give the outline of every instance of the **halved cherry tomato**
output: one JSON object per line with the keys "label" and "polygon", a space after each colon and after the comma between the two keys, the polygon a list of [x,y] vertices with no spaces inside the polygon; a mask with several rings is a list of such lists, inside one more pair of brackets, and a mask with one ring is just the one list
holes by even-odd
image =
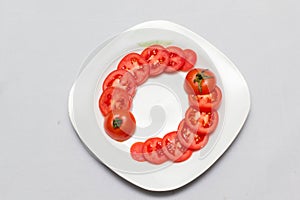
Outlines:
{"label": "halved cherry tomato", "polygon": [[192,150],[199,150],[204,147],[207,143],[208,141],[209,135],[203,135],[196,133],[198,132],[193,130],[186,124],[185,120],[182,120],[179,125],[177,133],[178,137],[178,139],[183,146]]}
{"label": "halved cherry tomato", "polygon": [[109,112],[104,121],[104,128],[107,134],[113,139],[120,142],[124,141],[130,138],[133,134],[135,130],[136,126],[136,122],[134,117],[130,111],[126,110],[114,110],[110,112]]}
{"label": "halved cherry tomato", "polygon": [[189,49],[186,49],[183,51],[185,59],[185,63],[182,67],[181,70],[184,71],[188,71],[192,68],[193,68],[197,60],[197,55],[193,50]]}
{"label": "halved cherry tomato", "polygon": [[187,149],[187,148],[180,143],[177,136],[177,132],[175,131],[173,132],[171,132],[165,135],[162,140],[163,150],[166,156],[171,160],[175,162],[180,162],[184,161],[189,158],[192,154],[192,151]]}
{"label": "halved cherry tomato", "polygon": [[99,106],[100,110],[105,117],[110,111],[115,110],[129,110],[131,106],[131,98],[125,90],[118,88],[110,87],[103,91],[103,92],[99,100]]}
{"label": "halved cherry tomato", "polygon": [[104,81],[102,88],[103,88],[103,92],[106,88],[111,87],[120,88],[126,91],[129,95],[134,96],[135,94],[137,85],[136,84],[134,78],[131,73],[126,70],[124,70],[118,69],[120,70],[115,70],[108,75]]}
{"label": "halved cherry tomato", "polygon": [[222,95],[222,93],[219,87],[217,85],[214,90],[211,93],[203,95],[196,95],[192,94],[188,95],[189,102],[190,106],[197,108],[201,111],[208,112],[212,111],[213,110],[217,110],[219,107],[221,103]]}
{"label": "halved cherry tomato", "polygon": [[184,53],[183,52],[181,48],[174,46],[169,46],[171,47],[167,47],[167,49],[169,53],[169,63],[167,67],[165,68],[165,72],[171,73],[174,72],[178,71],[185,63]]}
{"label": "halved cherry tomato", "polygon": [[143,148],[143,153],[146,160],[153,164],[160,164],[168,160],[168,158],[164,153],[162,147],[162,139],[157,137],[153,138],[151,138],[145,141]]}
{"label": "halved cherry tomato", "polygon": [[133,76],[135,80],[137,85],[141,85],[143,83],[148,79],[150,70],[149,64],[147,62],[142,56],[136,53],[131,53],[127,55],[119,62],[118,69],[121,69],[129,71]]}
{"label": "halved cherry tomato", "polygon": [[141,54],[142,57],[149,63],[150,69],[150,76],[156,76],[162,73],[165,69],[169,62],[169,54],[168,52],[163,46],[159,45],[152,45],[145,49]]}
{"label": "halved cherry tomato", "polygon": [[145,161],[145,159],[143,153],[143,147],[144,143],[142,142],[137,142],[133,144],[130,149],[131,155],[132,158],[137,161],[141,162]]}
{"label": "halved cherry tomato", "polygon": [[214,74],[214,73],[207,69],[203,69],[197,68],[190,71],[189,71],[185,78],[184,87],[187,93],[190,94],[200,95],[203,94],[208,94],[214,90],[216,85],[216,78]]}
{"label": "halved cherry tomato", "polygon": [[198,134],[209,134],[213,132],[216,128],[218,123],[218,114],[216,111],[208,112],[202,112],[195,108],[191,107],[189,107],[185,114],[185,121],[186,123],[192,130],[197,131]]}

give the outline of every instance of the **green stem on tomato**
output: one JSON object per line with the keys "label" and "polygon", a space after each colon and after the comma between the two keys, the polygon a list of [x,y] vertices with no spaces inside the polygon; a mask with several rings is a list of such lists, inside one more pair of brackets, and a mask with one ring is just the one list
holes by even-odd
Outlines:
{"label": "green stem on tomato", "polygon": [[195,83],[197,82],[198,84],[198,88],[201,94],[202,92],[202,84],[203,80],[211,78],[215,78],[213,76],[209,76],[205,74],[204,73],[209,69],[205,69],[203,70],[199,73],[196,74],[196,78],[192,81]]}
{"label": "green stem on tomato", "polygon": [[123,122],[121,118],[116,118],[114,119],[113,120],[113,128],[116,128],[114,129],[119,128],[120,128],[122,124],[122,122]]}

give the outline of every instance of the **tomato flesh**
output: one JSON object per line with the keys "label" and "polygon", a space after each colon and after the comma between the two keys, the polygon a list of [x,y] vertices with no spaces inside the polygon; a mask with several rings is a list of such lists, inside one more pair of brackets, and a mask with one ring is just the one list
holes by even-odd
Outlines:
{"label": "tomato flesh", "polygon": [[105,117],[110,111],[115,110],[129,110],[131,106],[131,99],[127,92],[125,90],[118,88],[110,87],[103,91],[103,92],[99,100],[99,107],[101,112]]}
{"label": "tomato flesh", "polygon": [[176,131],[168,133],[164,136],[162,141],[164,154],[171,160],[175,162],[180,162],[184,161],[189,158],[192,154],[192,151],[187,149],[187,148],[180,143],[177,136],[177,131]]}
{"label": "tomato flesh", "polygon": [[194,131],[195,131],[199,134],[209,134],[213,132],[216,128],[218,123],[218,114],[216,111],[208,112],[202,112],[195,108],[191,107],[189,107],[185,114],[185,121],[188,126]]}
{"label": "tomato flesh", "polygon": [[145,49],[141,54],[141,55],[148,63],[150,67],[150,76],[156,76],[162,73],[165,69],[169,62],[169,54],[167,50],[162,46],[160,45],[152,45]]}
{"label": "tomato flesh", "polygon": [[151,138],[145,141],[143,148],[143,152],[145,159],[149,162],[153,164],[161,164],[168,160],[168,158],[164,153],[162,147],[162,139],[157,137],[153,138]]}
{"label": "tomato flesh", "polygon": [[129,95],[134,96],[135,94],[137,85],[136,84],[134,78],[131,73],[125,70],[123,70],[119,69],[112,72],[108,75],[104,81],[103,86],[103,91],[107,88],[111,87],[120,88],[126,91]]}
{"label": "tomato flesh", "polygon": [[142,142],[137,142],[133,144],[130,149],[131,155],[132,158],[137,161],[141,162],[145,161],[145,158],[143,152],[143,147],[144,143]]}
{"label": "tomato flesh", "polygon": [[165,68],[165,72],[170,73],[178,71],[185,63],[184,54],[181,48],[173,46],[172,46],[165,48],[168,50],[169,54],[169,63],[167,67]]}
{"label": "tomato flesh", "polygon": [[186,49],[183,51],[185,59],[185,64],[182,66],[181,71],[188,71],[195,66],[195,64],[197,61],[197,55],[193,50],[189,49]]}
{"label": "tomato flesh", "polygon": [[142,56],[136,53],[131,53],[127,55],[119,62],[118,69],[121,69],[129,71],[133,76],[135,80],[137,85],[141,85],[143,83],[148,79],[150,70],[149,64],[147,62]]}
{"label": "tomato flesh", "polygon": [[210,111],[217,110],[220,106],[222,97],[222,93],[219,87],[217,85],[214,90],[211,93],[203,95],[196,95],[192,94],[188,95],[189,102],[190,106],[197,108],[201,111],[208,112],[212,112]]}
{"label": "tomato flesh", "polygon": [[178,137],[178,139],[182,145],[191,150],[199,150],[201,149],[207,144],[209,136],[207,135],[202,135],[193,130],[186,124],[185,120],[182,120],[179,125],[177,133]]}

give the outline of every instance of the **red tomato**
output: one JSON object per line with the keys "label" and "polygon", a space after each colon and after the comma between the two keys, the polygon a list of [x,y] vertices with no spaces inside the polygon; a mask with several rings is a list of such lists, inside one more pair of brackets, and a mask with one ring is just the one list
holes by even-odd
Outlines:
{"label": "red tomato", "polygon": [[118,88],[110,87],[103,91],[103,92],[99,100],[99,106],[100,110],[105,117],[110,111],[115,110],[129,110],[131,106],[131,98],[125,90]]}
{"label": "red tomato", "polygon": [[216,79],[214,73],[207,69],[205,69],[195,68],[188,72],[185,79],[184,87],[187,93],[190,94],[200,95],[203,94],[208,94],[214,90],[216,85]]}
{"label": "red tomato", "polygon": [[109,112],[104,121],[104,128],[107,134],[113,139],[120,142],[124,141],[130,138],[133,134],[135,130],[136,126],[136,122],[134,117],[130,111],[126,110],[114,110],[110,112]]}
{"label": "red tomato", "polygon": [[142,57],[149,63],[150,69],[150,76],[156,76],[162,73],[165,69],[169,62],[169,54],[168,52],[163,46],[159,45],[152,45],[145,49],[141,54]]}
{"label": "red tomato", "polygon": [[187,149],[187,148],[180,143],[177,136],[177,132],[175,131],[167,134],[163,137],[162,142],[164,154],[171,160],[175,162],[181,162],[187,159],[192,155],[192,151]]}
{"label": "red tomato", "polygon": [[141,162],[145,161],[145,159],[143,153],[143,147],[144,143],[142,142],[137,142],[133,144],[130,149],[131,155],[132,158],[137,161]]}
{"label": "red tomato", "polygon": [[197,109],[193,108],[194,107],[189,107],[185,114],[185,121],[186,123],[192,130],[197,131],[198,134],[209,134],[213,132],[216,128],[218,123],[218,114],[216,111],[208,112],[202,112]]}
{"label": "red tomato", "polygon": [[203,148],[207,143],[208,141],[209,135],[203,135],[199,134],[195,131],[193,131],[186,123],[183,119],[179,125],[177,133],[178,137],[178,139],[182,145],[191,150],[199,150]]}
{"label": "red tomato", "polygon": [[189,49],[186,49],[183,51],[185,59],[185,63],[181,69],[183,71],[188,71],[192,68],[193,68],[197,60],[197,55],[193,50]]}
{"label": "red tomato", "polygon": [[173,46],[169,46],[171,47],[167,47],[167,49],[169,52],[169,63],[167,67],[165,68],[165,72],[166,72],[170,73],[178,71],[185,63],[184,54],[181,48]]}
{"label": "red tomato", "polygon": [[111,87],[120,88],[126,91],[129,95],[134,96],[135,94],[137,85],[136,84],[134,78],[131,73],[125,70],[123,70],[119,69],[112,72],[108,75],[104,81],[103,86],[103,92],[106,88]]}
{"label": "red tomato", "polygon": [[146,160],[153,164],[160,164],[168,160],[168,158],[164,153],[162,147],[162,140],[163,139],[155,137],[157,138],[151,138],[145,141],[143,148],[143,153]]}
{"label": "red tomato", "polygon": [[217,110],[219,107],[221,103],[222,95],[222,93],[219,87],[217,85],[214,90],[211,93],[203,95],[196,95],[192,94],[188,95],[189,102],[190,106],[197,108],[201,111],[208,112],[212,111],[213,110]]}
{"label": "red tomato", "polygon": [[133,76],[137,84],[137,85],[141,85],[143,83],[148,79],[150,70],[149,64],[147,62],[142,56],[136,53],[131,53],[127,55],[119,62],[118,69],[121,69],[129,71]]}

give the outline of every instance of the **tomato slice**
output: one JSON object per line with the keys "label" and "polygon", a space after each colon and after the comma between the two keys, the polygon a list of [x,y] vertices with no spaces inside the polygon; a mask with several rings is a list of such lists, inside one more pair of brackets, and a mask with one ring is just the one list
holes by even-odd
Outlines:
{"label": "tomato slice", "polygon": [[218,123],[218,114],[216,111],[208,112],[203,112],[198,109],[191,107],[189,107],[185,114],[185,121],[188,126],[199,134],[209,134],[213,132],[216,128]]}
{"label": "tomato slice", "polygon": [[136,128],[136,122],[134,117],[132,113],[127,110],[113,110],[110,112],[105,116],[104,125],[105,132],[113,139],[120,142],[127,140],[133,135]]}
{"label": "tomato slice", "polygon": [[131,53],[127,55],[119,62],[118,69],[121,69],[129,71],[133,76],[135,80],[137,85],[141,85],[143,83],[148,79],[150,70],[149,64],[147,62],[142,56],[136,53]]}
{"label": "tomato slice", "polygon": [[187,149],[187,148],[180,143],[177,136],[177,131],[175,131],[167,134],[163,137],[162,141],[164,154],[171,160],[175,162],[181,162],[186,160],[192,155],[192,151]]}
{"label": "tomato slice", "polygon": [[100,97],[99,102],[99,106],[100,110],[105,117],[110,111],[115,110],[129,110],[131,106],[131,99],[127,92],[125,90],[118,88],[110,87],[103,91],[102,95]]}
{"label": "tomato slice", "polygon": [[145,159],[143,153],[143,147],[144,143],[142,142],[137,142],[133,144],[130,149],[131,155],[132,158],[137,161],[141,162],[145,161]]}
{"label": "tomato slice", "polygon": [[120,88],[126,91],[129,95],[134,96],[135,94],[137,85],[136,84],[134,78],[131,73],[126,70],[119,69],[112,72],[108,75],[104,81],[102,88],[103,88],[103,91],[107,88],[111,87]]}
{"label": "tomato slice", "polygon": [[169,46],[171,47],[167,47],[167,49],[169,53],[169,63],[167,67],[165,68],[165,72],[170,73],[178,71],[185,63],[184,53],[183,52],[181,48],[173,46]]}
{"label": "tomato slice", "polygon": [[153,138],[151,138],[145,141],[143,148],[143,153],[146,160],[153,164],[159,164],[163,163],[168,160],[168,158],[164,153],[162,147],[162,139],[157,137]]}
{"label": "tomato slice", "polygon": [[217,110],[220,106],[222,98],[222,93],[219,87],[217,85],[214,90],[210,93],[205,95],[196,95],[192,94],[188,95],[189,102],[190,106],[197,108],[201,111],[208,112],[212,111],[213,110]]}
{"label": "tomato slice", "polygon": [[185,120],[182,120],[179,125],[177,133],[178,139],[182,145],[191,150],[199,150],[203,148],[207,143],[208,141],[209,135],[203,135],[196,133],[198,132],[193,130],[186,124]]}
{"label": "tomato slice", "polygon": [[195,68],[195,69],[190,70],[187,74],[185,79],[184,86],[185,91],[189,94],[193,94],[197,95],[208,94],[212,92],[215,88],[216,84],[216,78],[214,73],[208,69]]}
{"label": "tomato slice", "polygon": [[181,70],[184,71],[188,71],[192,68],[193,68],[197,60],[197,55],[193,50],[189,49],[186,49],[183,51],[185,59],[185,63],[182,67]]}
{"label": "tomato slice", "polygon": [[169,62],[169,54],[168,52],[163,46],[159,45],[152,45],[145,49],[141,54],[142,57],[149,63],[150,69],[150,76],[156,76],[162,73],[165,69]]}

